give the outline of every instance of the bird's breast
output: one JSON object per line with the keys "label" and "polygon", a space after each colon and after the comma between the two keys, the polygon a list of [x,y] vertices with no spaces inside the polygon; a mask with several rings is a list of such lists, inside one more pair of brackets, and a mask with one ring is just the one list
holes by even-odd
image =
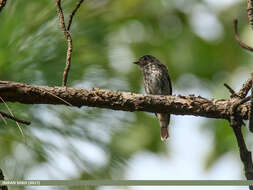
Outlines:
{"label": "bird's breast", "polygon": [[158,69],[152,68],[148,68],[150,69],[145,70],[144,75],[144,85],[146,92],[146,93],[151,94],[162,94],[161,89],[162,89],[161,84],[161,73]]}

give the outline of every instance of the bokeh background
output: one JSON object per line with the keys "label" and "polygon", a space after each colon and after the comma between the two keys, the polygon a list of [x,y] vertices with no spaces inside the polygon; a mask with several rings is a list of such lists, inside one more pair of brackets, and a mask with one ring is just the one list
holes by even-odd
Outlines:
{"label": "bokeh background", "polygon": [[[23,127],[27,141],[27,145],[14,122],[9,121],[7,126],[0,120],[0,167],[4,171],[6,179],[147,179],[164,179],[168,180],[185,179],[193,180],[206,179],[245,179],[235,139],[227,121],[188,116],[172,116],[170,141],[165,143],[160,141],[158,123],[153,114],[138,112],[133,113],[86,107],[80,109],[63,106],[41,105],[24,105],[17,103],[7,103],[15,115],[21,118],[30,120],[32,125]],[[242,40],[253,46],[253,34],[247,20],[247,0],[85,0],[74,19],[71,30],[73,45],[72,65],[68,80],[68,86],[90,89],[94,87],[140,93],[144,93],[141,72],[132,62],[144,54],[151,54],[157,57],[168,66],[173,83],[174,94],[194,94],[209,98],[229,98],[229,91],[222,86],[225,81],[237,90],[250,75],[253,60],[251,54],[238,46],[233,35],[233,18],[239,18],[239,32]],[[7,80],[39,85],[61,85],[62,73],[65,65],[66,43],[58,22],[54,0],[27,0],[25,1],[8,1],[6,6],[0,14],[0,80]],[[248,187],[155,187],[155,189],[248,189]],[[91,187],[11,187],[10,190],[23,189],[95,189]],[[65,19],[77,1],[63,1]],[[95,187],[100,190],[114,189],[154,189],[154,187]],[[249,149],[253,149],[252,135],[245,127],[244,132]],[[6,111],[5,106],[1,104],[1,110]]]}

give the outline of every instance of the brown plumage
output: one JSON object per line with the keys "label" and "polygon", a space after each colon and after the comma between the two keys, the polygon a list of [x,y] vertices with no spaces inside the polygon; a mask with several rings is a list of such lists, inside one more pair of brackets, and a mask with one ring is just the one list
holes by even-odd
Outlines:
{"label": "brown plumage", "polygon": [[[140,57],[138,61],[133,63],[138,64],[141,69],[143,74],[143,77],[144,87],[147,94],[160,95],[171,95],[172,93],[172,88],[171,81],[169,76],[167,67],[161,63],[158,59],[153,56],[149,55],[145,55],[141,57]],[[166,141],[169,137],[169,133],[168,129],[170,121],[170,115],[168,114],[160,113],[156,113],[156,115],[159,121],[161,130],[161,139]]]}

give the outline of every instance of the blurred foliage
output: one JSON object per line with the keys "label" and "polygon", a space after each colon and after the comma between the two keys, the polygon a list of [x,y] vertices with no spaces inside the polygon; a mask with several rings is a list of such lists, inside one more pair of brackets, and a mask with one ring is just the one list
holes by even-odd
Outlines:
{"label": "blurred foliage", "polygon": [[[90,88],[95,87],[136,92],[143,92],[142,82],[140,70],[131,63],[139,57],[145,54],[151,54],[160,58],[169,68],[172,80],[176,87],[181,88],[177,81],[183,76],[190,73],[195,76],[201,81],[205,81],[212,97],[221,98],[229,97],[227,90],[222,86],[224,82],[231,83],[233,74],[241,67],[252,68],[250,55],[241,49],[234,40],[232,28],[232,21],[235,16],[239,18],[239,30],[243,40],[249,39],[245,2],[239,1],[228,6],[216,7],[209,1],[193,0],[121,0],[86,0],[74,18],[71,30],[73,41],[72,65],[68,80],[68,86]],[[90,108],[83,108],[79,109],[62,106],[36,105],[25,105],[10,103],[9,105],[17,116],[31,120],[32,126],[23,126],[27,141],[26,146],[14,122],[9,121],[7,126],[0,120],[0,134],[1,157],[0,166],[8,177],[15,176],[15,179],[30,179],[32,173],[41,166],[47,169],[45,179],[55,176],[54,170],[63,171],[59,179],[68,178],[83,179],[122,178],[129,159],[138,151],[145,150],[163,154],[167,151],[165,144],[161,143],[159,136],[158,124],[153,114],[141,113],[127,113],[118,111]],[[6,6],[0,14],[0,79],[42,85],[60,85],[65,62],[66,42],[59,25],[54,1],[44,0],[28,0],[24,1],[8,1]],[[225,121],[213,121],[207,120],[203,128],[203,133],[207,130],[214,134],[214,145],[207,158],[206,165],[207,169],[219,158],[229,151],[234,151],[236,146],[231,129]],[[75,170],[70,174],[65,174],[64,165],[55,165],[63,154],[73,161]],[[77,1],[63,1],[65,20]],[[97,152],[95,158],[88,154]],[[2,111],[7,109],[1,104]]]}

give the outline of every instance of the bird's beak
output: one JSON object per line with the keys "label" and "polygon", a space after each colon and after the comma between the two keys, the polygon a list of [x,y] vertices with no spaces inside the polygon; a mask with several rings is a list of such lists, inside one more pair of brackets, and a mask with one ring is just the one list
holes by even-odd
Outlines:
{"label": "bird's beak", "polygon": [[138,66],[139,62],[140,61],[135,61],[137,62],[133,62],[133,64],[137,64]]}

